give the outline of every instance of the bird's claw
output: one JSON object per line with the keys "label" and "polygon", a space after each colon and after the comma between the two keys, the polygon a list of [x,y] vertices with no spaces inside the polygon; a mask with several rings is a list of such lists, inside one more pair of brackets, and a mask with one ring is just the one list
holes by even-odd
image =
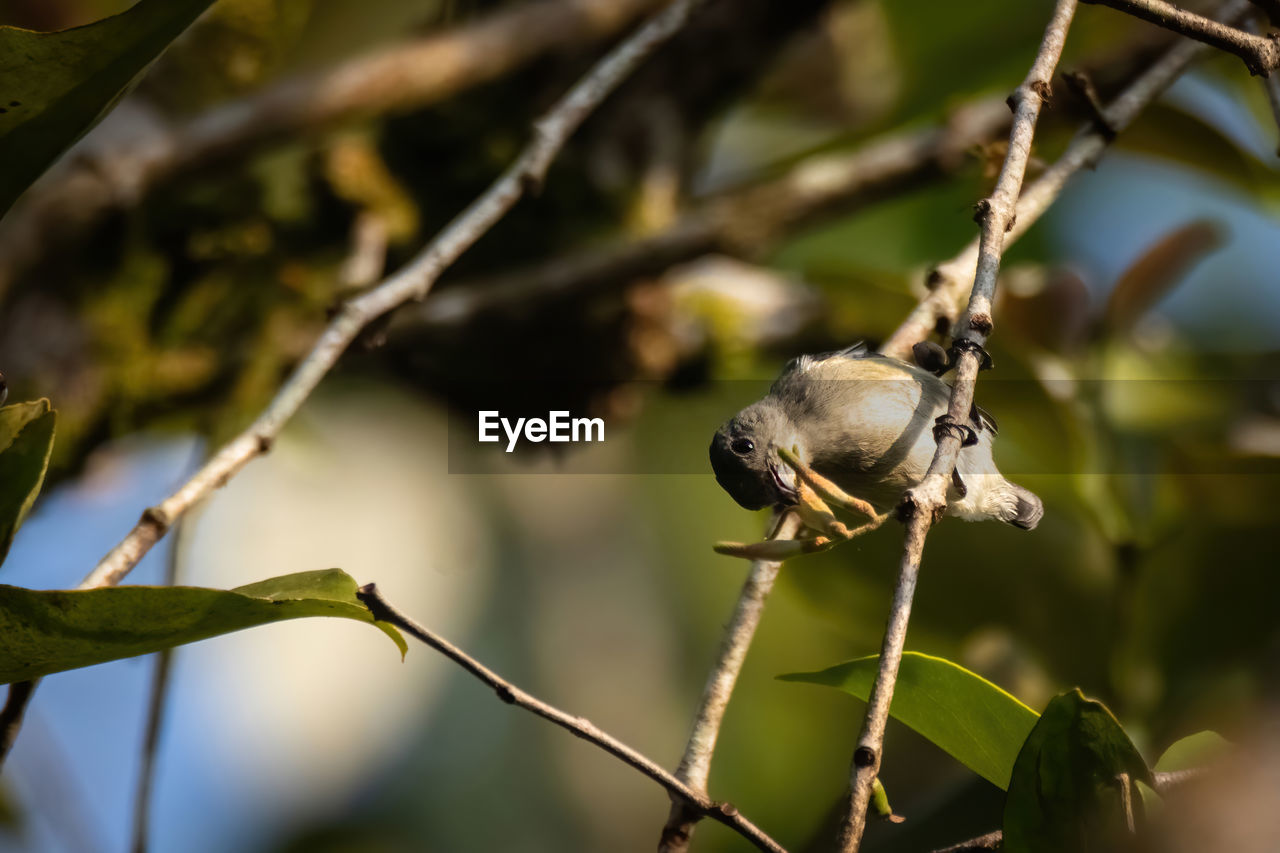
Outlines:
{"label": "bird's claw", "polygon": [[[888,518],[888,513],[878,513],[870,503],[848,494],[804,463],[795,451],[779,447],[779,455],[784,463],[796,473],[796,505],[790,509],[798,514],[804,527],[800,538],[786,540],[774,539],[748,544],[729,542],[718,542],[713,549],[718,553],[753,560],[782,561],[793,557],[827,550],[840,542],[848,540],[877,528]],[[859,526],[851,528],[836,518],[830,504],[849,511],[867,516],[870,520]]]}

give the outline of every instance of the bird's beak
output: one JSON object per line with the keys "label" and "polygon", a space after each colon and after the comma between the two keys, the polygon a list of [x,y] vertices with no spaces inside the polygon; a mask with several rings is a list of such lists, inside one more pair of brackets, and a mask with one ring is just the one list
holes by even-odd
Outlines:
{"label": "bird's beak", "polygon": [[792,505],[798,503],[798,495],[795,480],[796,473],[788,466],[779,462],[768,465],[774,485],[782,499],[781,503]]}

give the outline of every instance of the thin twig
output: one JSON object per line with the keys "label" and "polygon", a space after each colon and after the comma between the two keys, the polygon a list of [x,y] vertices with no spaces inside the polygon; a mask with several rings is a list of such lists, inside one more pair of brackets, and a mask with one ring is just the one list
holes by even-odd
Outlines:
{"label": "thin twig", "polygon": [[[705,796],[712,759],[724,715],[762,615],[765,603],[774,585],[781,563],[757,560],[751,562],[747,579],[736,603],[733,615],[724,633],[716,660],[705,684],[693,727],[675,775],[693,790]],[[670,813],[662,830],[659,846],[660,853],[682,853],[687,850],[695,825],[706,814],[692,805],[686,797],[673,795]],[[799,533],[800,523],[795,513],[784,513],[769,536],[774,539],[792,539]]]}
{"label": "thin twig", "polygon": [[907,528],[903,554],[875,682],[868,697],[866,713],[852,761],[849,806],[841,827],[838,847],[846,853],[859,849],[865,825],[867,810],[880,765],[884,734],[895,682],[905,642],[910,612],[927,532],[946,507],[947,490],[962,441],[958,426],[967,422],[973,405],[974,384],[980,365],[979,352],[992,328],[991,309],[1006,231],[1012,225],[1040,109],[1050,90],[1050,84],[1076,8],[1076,0],[1058,0],[1031,70],[1009,100],[1015,114],[1007,153],[993,194],[978,206],[982,226],[977,266],[962,333],[956,341],[969,340],[975,346],[960,350],[947,418],[956,429],[935,431],[938,447],[924,479],[904,496],[902,510]]}
{"label": "thin twig", "polygon": [[[658,47],[679,31],[689,17],[705,0],[674,0],[598,61],[534,126],[533,139],[494,183],[455,219],[415,258],[372,290],[345,303],[308,353],[257,419],[249,427],[221,448],[197,473],[161,503],[145,510],[135,528],[80,582],[81,590],[118,584],[178,519],[214,490],[221,487],[250,461],[268,451],[284,426],[359,334],[371,323],[407,301],[424,298],[439,275],[510,210],[527,193],[539,187],[556,155],[584,119]],[[15,738],[32,688],[17,696],[15,684],[0,719],[0,736]],[[0,740],[0,761],[7,745]]]}
{"label": "thin twig", "polygon": [[996,830],[989,833],[944,848],[936,849],[931,853],[979,853],[983,851],[998,850],[1002,848],[1003,834],[1001,830]]}
{"label": "thin twig", "polygon": [[378,287],[346,303],[263,412],[251,426],[218,451],[190,480],[159,504],[146,510],[137,525],[92,571],[81,586],[96,587],[117,584],[181,515],[233,476],[252,459],[267,451],[285,425],[364,327],[405,302],[424,298],[439,275],[496,223],[529,191],[536,188],[544,179],[551,162],[577,127],[645,58],[680,29],[690,14],[704,0],[676,0],[614,49],[565,95],[534,127],[534,138],[517,159],[484,193],[446,227],[427,248]]}
{"label": "thin twig", "polygon": [[[935,268],[929,275],[929,292],[880,349],[882,353],[909,360],[913,344],[925,339],[939,326],[953,327],[969,295],[969,286],[979,255],[980,241],[975,239],[953,258]],[[1110,135],[1092,124],[1082,129],[1064,153],[1040,177],[1025,188],[1018,200],[1014,222],[1004,239],[1004,246],[1010,245],[1030,228],[1058,198],[1069,179],[1082,170],[1092,168],[1106,149]],[[1201,42],[1180,40],[1134,81],[1101,112],[1107,126],[1120,133],[1183,72],[1191,62],[1207,49]],[[1238,20],[1248,9],[1250,5],[1244,0],[1232,0],[1222,6],[1219,16],[1224,21]]]}
{"label": "thin twig", "polygon": [[[151,804],[153,800],[156,761],[160,736],[163,727],[175,650],[168,647],[159,653],[154,671],[148,703],[142,748],[142,756],[135,799],[132,853],[145,853],[149,849]],[[183,518],[176,524],[166,562],[163,585],[172,587],[177,584],[181,557],[190,519]],[[203,459],[203,449],[197,449],[196,464]]]}
{"label": "thin twig", "polygon": [[[1266,76],[1262,82],[1276,125],[1280,129],[1280,73]],[[1256,15],[1246,16],[1244,23],[1245,28],[1251,33],[1258,34],[1267,23],[1265,14],[1260,8]],[[1280,142],[1277,146],[1277,155],[1280,156]]]}
{"label": "thin twig", "polygon": [[680,798],[699,814],[716,820],[732,829],[759,849],[773,853],[786,853],[782,847],[729,804],[713,802],[703,793],[669,772],[652,760],[605,732],[585,718],[571,715],[535,697],[509,682],[458,648],[398,611],[383,598],[373,583],[360,588],[358,595],[377,619],[394,625],[446,656],[493,690],[502,701],[522,708],[597,746],[661,785],[674,797]]}
{"label": "thin twig", "polygon": [[15,742],[22,725],[24,715],[36,685],[36,681],[14,682],[9,685],[5,705],[0,711],[0,767],[2,767]]}
{"label": "thin twig", "polygon": [[660,0],[541,0],[507,6],[481,19],[351,59],[319,72],[283,78],[256,92],[217,106],[180,124],[172,124],[143,102],[129,101],[121,105],[146,120],[132,120],[126,133],[94,136],[35,185],[0,224],[0,294],[26,269],[96,224],[112,210],[135,203],[157,185],[177,175],[240,155],[277,140],[294,138],[371,116],[419,109],[508,74],[547,53],[608,38],[657,5]]}
{"label": "thin twig", "polygon": [[1265,76],[1280,67],[1280,45],[1271,38],[1251,33],[1173,5],[1163,0],[1081,0],[1086,3],[1108,6],[1237,56],[1243,60],[1252,74]]}

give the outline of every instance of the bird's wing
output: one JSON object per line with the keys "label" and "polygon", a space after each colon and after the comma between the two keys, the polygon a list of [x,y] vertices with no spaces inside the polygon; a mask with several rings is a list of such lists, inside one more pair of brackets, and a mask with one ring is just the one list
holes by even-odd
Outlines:
{"label": "bird's wing", "polygon": [[854,359],[882,357],[868,349],[864,341],[859,341],[850,346],[843,349],[824,353],[799,356],[790,360],[784,367],[780,375],[780,379],[793,374],[806,372],[823,362],[834,359]]}

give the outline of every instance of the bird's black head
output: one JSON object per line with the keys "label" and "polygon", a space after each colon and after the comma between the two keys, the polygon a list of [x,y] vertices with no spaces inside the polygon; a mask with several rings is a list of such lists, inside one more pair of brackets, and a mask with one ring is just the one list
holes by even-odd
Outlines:
{"label": "bird's black head", "polygon": [[793,471],[781,461],[777,453],[778,445],[789,437],[788,421],[781,411],[765,400],[745,409],[716,431],[710,446],[710,459],[717,481],[737,503],[747,509],[756,510],[770,506],[795,504],[796,498]]}

